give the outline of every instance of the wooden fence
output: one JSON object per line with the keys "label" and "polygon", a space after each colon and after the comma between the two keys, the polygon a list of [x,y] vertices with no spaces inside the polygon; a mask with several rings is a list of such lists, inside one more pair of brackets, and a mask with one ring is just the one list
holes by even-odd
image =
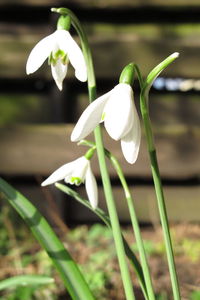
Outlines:
{"label": "wooden fence", "polygon": [[[151,115],[154,129],[160,167],[165,189],[167,205],[170,221],[199,221],[200,201],[200,187],[199,183],[200,169],[200,20],[200,5],[198,0],[183,1],[139,0],[84,1],[80,0],[69,1],[47,0],[1,0],[0,7],[0,174],[28,196],[46,212],[48,198],[53,195],[65,213],[68,222],[83,222],[96,220],[93,215],[78,205],[74,200],[65,198],[53,188],[40,190],[39,182],[61,165],[83,154],[85,149],[70,142],[70,135],[74,124],[87,104],[87,92],[86,85],[76,81],[71,67],[64,83],[64,90],[60,94],[51,78],[49,68],[46,63],[36,74],[25,76],[25,66],[28,54],[37,41],[54,30],[57,16],[50,12],[50,8],[64,6],[73,10],[83,23],[92,49],[97,78],[97,86],[99,95],[109,90],[117,83],[120,72],[127,63],[134,61],[140,66],[144,77],[158,63],[167,56],[176,51],[180,52],[180,56],[162,75],[165,84],[159,89],[153,88],[150,100]],[[119,158],[134,195],[139,218],[143,222],[156,222],[158,218],[144,136],[138,160],[134,165],[127,164],[121,155],[119,143],[113,141],[104,133],[105,145]],[[117,202],[122,220],[127,222],[129,218],[124,199],[114,172],[108,163]],[[100,204],[104,209],[105,203],[100,180],[98,164],[94,160],[93,167],[100,186]],[[182,88],[172,85],[178,77],[182,83]],[[135,100],[138,106],[138,82],[135,86]],[[80,192],[84,192],[83,187]]]}

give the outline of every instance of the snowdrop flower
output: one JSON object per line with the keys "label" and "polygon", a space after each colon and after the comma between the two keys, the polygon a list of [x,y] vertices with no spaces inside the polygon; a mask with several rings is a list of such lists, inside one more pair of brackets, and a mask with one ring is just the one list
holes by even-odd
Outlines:
{"label": "snowdrop flower", "polygon": [[[53,33],[44,38],[38,42],[32,50],[28,58],[26,68],[26,73],[29,74],[33,73],[40,68],[40,67],[48,57],[51,68],[52,75],[59,89],[62,90],[62,84],[65,77],[67,73],[69,60],[70,61],[75,70],[75,75],[79,80],[83,82],[87,80],[87,70],[83,54],[80,48],[70,34],[68,30],[64,29],[65,28],[69,29],[70,25],[70,21],[69,16],[61,16],[58,22],[57,30]],[[65,22],[63,22],[63,17],[64,19]]]}
{"label": "snowdrop flower", "polygon": [[105,127],[109,135],[115,140],[121,140],[121,146],[123,154],[126,160],[131,164],[135,162],[137,158],[140,144],[141,135],[141,131],[139,119],[134,102],[133,93],[132,89],[130,85],[126,83],[118,83],[112,90],[100,97],[90,104],[82,114],[75,127],[72,133],[71,138],[72,141],[78,141],[86,137],[90,133],[94,130],[94,129],[100,122],[104,122]]}
{"label": "snowdrop flower", "polygon": [[95,178],[92,172],[90,164],[90,160],[86,158],[87,155],[79,158],[69,163],[65,164],[59,168],[48,177],[41,185],[44,186],[51,184],[53,184],[59,181],[64,179],[65,182],[70,184],[74,184],[78,186],[82,183],[86,182],[85,183],[86,191],[90,202],[92,207],[95,209],[96,208],[98,204],[98,200],[97,185]]}

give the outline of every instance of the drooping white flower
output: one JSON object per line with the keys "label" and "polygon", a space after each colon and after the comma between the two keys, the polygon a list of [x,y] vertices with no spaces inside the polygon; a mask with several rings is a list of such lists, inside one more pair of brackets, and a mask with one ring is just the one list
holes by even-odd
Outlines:
{"label": "drooping white flower", "polygon": [[75,127],[72,133],[71,138],[72,141],[78,141],[85,138],[100,122],[104,122],[105,127],[109,135],[115,140],[121,140],[121,146],[123,154],[126,160],[131,164],[135,162],[137,158],[140,145],[141,135],[141,131],[139,118],[136,109],[134,102],[133,93],[132,89],[130,85],[125,83],[119,83],[110,91],[102,96],[98,98],[90,104],[82,114]]}
{"label": "drooping white flower", "polygon": [[29,74],[33,73],[38,70],[47,58],[49,58],[49,62],[51,66],[52,75],[59,89],[62,90],[62,84],[65,77],[67,73],[68,65],[69,61],[70,61],[75,70],[75,75],[79,80],[83,82],[87,80],[87,70],[83,54],[80,48],[67,30],[61,29],[57,29],[55,32],[44,38],[38,42],[32,50],[28,58],[26,66],[26,73]]}
{"label": "drooping white flower", "polygon": [[97,184],[94,176],[91,169],[90,162],[85,156],[83,156],[69,163],[65,164],[59,168],[48,177],[41,185],[44,186],[55,183],[59,181],[64,179],[65,182],[71,184],[80,185],[80,184],[85,182],[86,191],[90,202],[92,207],[95,209],[97,207],[98,203],[98,199]]}

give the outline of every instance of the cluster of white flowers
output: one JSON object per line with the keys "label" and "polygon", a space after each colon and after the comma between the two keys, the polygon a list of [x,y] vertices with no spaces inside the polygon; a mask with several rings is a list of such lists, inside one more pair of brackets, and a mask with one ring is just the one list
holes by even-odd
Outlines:
{"label": "cluster of white flowers", "polygon": [[[136,108],[134,102],[133,92],[130,84],[124,83],[120,83],[111,90],[91,103],[82,114],[75,127],[70,138],[74,142],[80,141],[93,131],[99,123],[103,122],[108,133],[114,140],[120,140],[123,154],[126,160],[131,164],[135,162],[137,158],[140,145],[141,134],[140,123]],[[32,50],[28,58],[26,69],[27,75],[35,72],[48,57],[51,67],[52,75],[59,89],[62,90],[63,81],[67,73],[69,60],[75,70],[75,76],[81,81],[87,81],[87,69],[84,57],[80,48],[70,34],[68,30],[58,29],[55,32],[39,41]],[[66,183],[78,185],[85,182],[87,194],[92,207],[96,208],[98,204],[97,185],[95,178],[91,170],[90,164],[90,160],[84,156],[62,166],[58,169],[43,182],[42,187],[64,179]]]}

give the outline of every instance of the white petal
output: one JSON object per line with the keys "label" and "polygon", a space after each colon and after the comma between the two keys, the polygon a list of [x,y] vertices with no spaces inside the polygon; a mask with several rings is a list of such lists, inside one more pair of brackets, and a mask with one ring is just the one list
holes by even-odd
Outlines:
{"label": "white petal", "polygon": [[63,81],[67,73],[68,67],[68,65],[66,64],[64,65],[60,59],[58,59],[55,65],[52,65],[51,63],[51,67],[52,75],[55,81],[57,86],[58,86],[59,90],[62,90],[62,87]]}
{"label": "white petal", "polygon": [[58,181],[62,180],[67,177],[71,175],[73,171],[82,160],[80,159],[83,157],[81,157],[69,163],[65,164],[59,168],[48,177],[41,185],[44,186],[55,183]]}
{"label": "white petal", "polygon": [[91,170],[90,164],[87,169],[85,185],[87,194],[92,207],[94,208],[92,209],[96,209],[96,208],[98,204],[98,193],[96,180]]}
{"label": "white petal", "polygon": [[90,104],[89,105],[82,114],[74,128],[72,133],[71,136],[71,141],[75,142],[80,140],[84,138],[90,133],[91,133],[94,128],[98,125],[101,120],[102,114],[106,103],[109,98],[111,91],[98,98]]}
{"label": "white petal", "polygon": [[[81,157],[78,161],[77,159],[75,167],[73,170],[71,174],[71,177],[78,178],[82,181],[80,182],[84,182],[85,180],[87,170],[90,163],[88,159],[84,158],[86,157],[85,156]],[[65,178],[65,182],[70,183],[71,183],[71,178]]]}
{"label": "white petal", "polygon": [[109,134],[114,140],[118,140],[120,139],[128,133],[133,124],[133,92],[131,86],[127,84],[118,84],[113,90],[112,94],[110,98],[105,107],[105,119],[104,124],[106,129]]}
{"label": "white petal", "polygon": [[28,58],[26,66],[26,73],[29,74],[33,73],[40,67],[50,54],[54,46],[55,41],[56,43],[55,35],[55,31],[54,33],[44,38],[38,42],[32,50]]}
{"label": "white petal", "polygon": [[60,49],[67,53],[69,59],[71,63],[75,70],[75,75],[79,80],[83,82],[87,80],[87,70],[85,60],[82,52],[80,48],[68,31],[64,30],[57,30],[57,41]]}
{"label": "white petal", "polygon": [[135,163],[135,162],[137,159],[140,145],[141,137],[141,132],[140,121],[136,110],[134,107],[134,121],[133,125],[131,129],[127,135],[121,139],[121,146],[123,154],[126,160],[131,164]]}

